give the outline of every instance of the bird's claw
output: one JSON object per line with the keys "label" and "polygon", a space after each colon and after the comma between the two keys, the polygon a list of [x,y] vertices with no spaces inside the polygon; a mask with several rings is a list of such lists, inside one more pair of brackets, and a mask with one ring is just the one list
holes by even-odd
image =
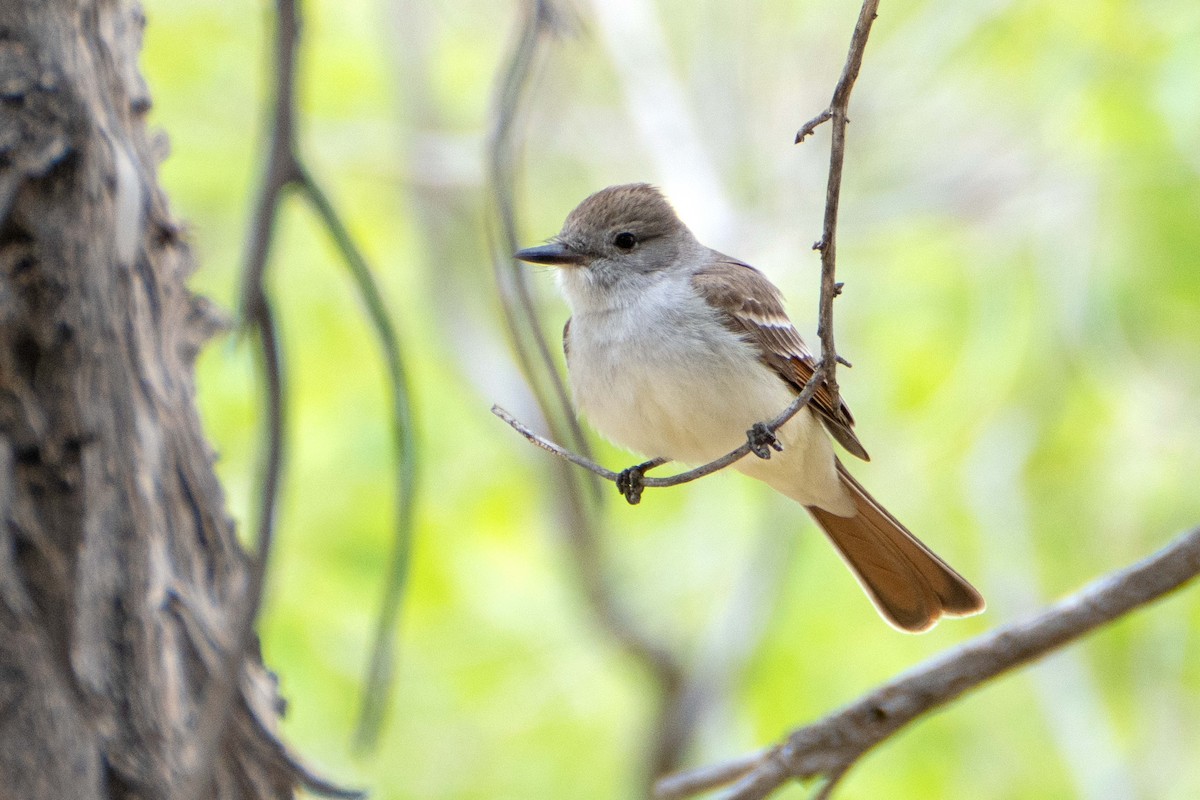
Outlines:
{"label": "bird's claw", "polygon": [[618,490],[630,505],[637,505],[640,501],[644,488],[643,479],[648,468],[655,466],[657,462],[646,462],[625,469],[618,474],[615,483]]}
{"label": "bird's claw", "polygon": [[746,432],[751,451],[758,457],[767,461],[770,457],[772,449],[779,453],[784,449],[778,438],[765,423],[759,422]]}

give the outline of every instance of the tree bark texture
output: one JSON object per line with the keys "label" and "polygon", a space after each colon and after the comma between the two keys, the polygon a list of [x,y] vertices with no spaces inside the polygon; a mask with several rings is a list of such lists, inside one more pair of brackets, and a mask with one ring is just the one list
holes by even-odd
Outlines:
{"label": "tree bark texture", "polygon": [[[225,661],[247,581],[249,562],[235,536],[194,403],[193,360],[220,322],[214,310],[184,287],[193,263],[155,175],[166,141],[146,134],[149,95],[136,65],[144,22],[139,7],[114,0],[0,0],[0,798],[71,800],[181,797],[197,769],[209,763],[194,735],[206,694]],[[282,703],[257,653],[248,653],[199,798],[289,798],[303,775],[273,733]]]}

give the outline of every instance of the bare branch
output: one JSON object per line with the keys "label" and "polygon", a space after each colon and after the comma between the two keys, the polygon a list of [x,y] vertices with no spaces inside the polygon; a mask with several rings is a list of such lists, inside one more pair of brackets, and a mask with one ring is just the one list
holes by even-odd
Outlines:
{"label": "bare branch", "polygon": [[803,142],[808,136],[813,134],[818,126],[828,121],[832,118],[832,113],[828,108],[802,126],[797,133],[795,138],[794,143],[798,144]]}
{"label": "bare branch", "polygon": [[590,471],[607,480],[614,482],[618,479],[618,473],[612,471],[585,457],[576,454],[538,435],[500,406],[493,405],[491,412],[507,423],[532,443],[557,456]]}
{"label": "bare branch", "polygon": [[[795,731],[766,758],[750,755],[735,764],[760,759],[725,796],[725,800],[755,800],[766,797],[789,780],[824,776],[833,781],[851,768],[867,752],[909,724],[1007,672],[1030,663],[1147,604],[1162,598],[1200,575],[1200,527],[1196,527],[1146,559],[1097,580],[1033,618],[996,629],[930,661],[816,723]],[[714,771],[709,767],[664,778],[659,799],[688,797],[671,787],[699,784]],[[710,780],[702,788],[714,788]]]}
{"label": "bare branch", "polygon": [[832,796],[833,792],[838,786],[848,770],[844,769],[834,773],[829,776],[812,800],[827,800]]}
{"label": "bare branch", "polygon": [[836,282],[836,235],[845,150],[845,134],[848,121],[847,115],[851,91],[858,75],[872,24],[877,15],[879,0],[864,0],[852,37],[847,59],[828,108],[800,129],[795,140],[798,144],[820,124],[828,119],[832,124],[832,139],[822,237],[814,248],[820,250],[822,268],[818,333],[822,350],[822,365],[826,367],[825,380],[832,397],[832,407],[837,408],[839,401],[839,389],[836,377],[836,364],[841,361],[836,352],[832,314],[833,299],[841,292],[841,285]]}
{"label": "bare branch", "polygon": [[[607,469],[588,458],[574,453],[551,441],[539,436],[501,407],[493,405],[492,412],[510,425],[532,443],[609,481],[617,482],[621,474]],[[649,488],[666,488],[683,484],[706,476],[729,466],[752,452],[752,445],[749,439],[739,447],[712,461],[687,471],[666,477],[642,477],[640,484]],[[792,403],[775,418],[763,426],[769,432],[773,434],[810,402],[820,384],[826,369],[823,362]],[[657,464],[666,464],[668,460],[656,459]]]}

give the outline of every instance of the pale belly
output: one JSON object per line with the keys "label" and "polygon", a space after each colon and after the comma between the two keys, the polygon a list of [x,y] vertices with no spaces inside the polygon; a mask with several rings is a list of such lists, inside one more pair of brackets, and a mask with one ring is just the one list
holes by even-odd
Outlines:
{"label": "pale belly", "polygon": [[[607,439],[647,457],[662,457],[692,465],[708,462],[742,445],[753,424],[772,420],[794,399],[794,391],[759,361],[751,345],[731,349],[724,328],[692,328],[685,333],[668,326],[638,330],[635,337],[612,332],[630,329],[618,324],[591,328],[601,333],[591,338],[577,335],[584,319],[573,322],[569,371],[576,402],[584,417]],[[820,505],[836,512],[844,507],[830,441],[813,413],[805,408],[778,433],[785,449],[766,461],[749,454],[733,467],[763,481],[805,505]]]}
{"label": "pale belly", "polygon": [[657,350],[655,358],[642,360],[622,358],[618,347],[593,362],[602,368],[571,372],[572,383],[581,412],[602,434],[619,444],[649,457],[661,456],[689,463],[706,462],[741,444],[752,424],[775,417],[793,397],[782,382],[760,369],[748,370],[742,365],[710,361],[701,364],[666,345]]}

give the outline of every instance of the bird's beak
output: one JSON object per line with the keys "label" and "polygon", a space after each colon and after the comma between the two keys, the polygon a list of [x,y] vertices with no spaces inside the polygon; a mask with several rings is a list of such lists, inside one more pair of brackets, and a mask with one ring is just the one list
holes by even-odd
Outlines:
{"label": "bird's beak", "polygon": [[582,264],[586,258],[583,254],[578,253],[562,243],[553,242],[545,245],[523,249],[515,253],[514,257],[519,260],[531,263],[558,266],[576,266]]}

